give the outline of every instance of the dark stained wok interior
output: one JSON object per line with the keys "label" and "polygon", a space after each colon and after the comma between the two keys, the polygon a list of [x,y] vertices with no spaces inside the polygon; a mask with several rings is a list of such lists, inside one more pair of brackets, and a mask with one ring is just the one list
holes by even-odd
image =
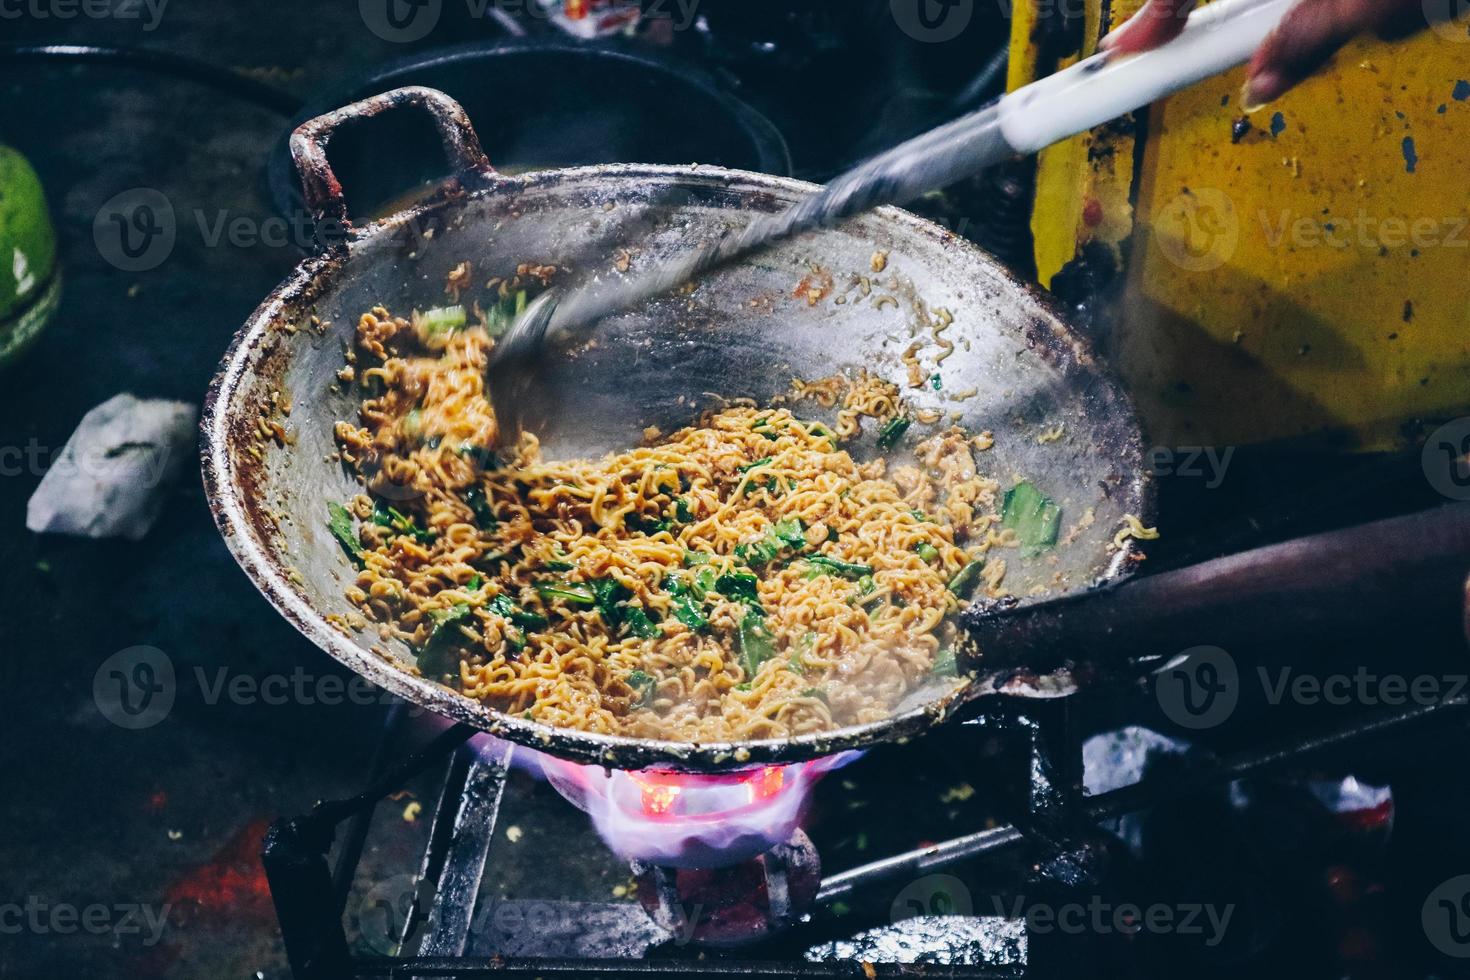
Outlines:
{"label": "dark stained wok interior", "polygon": [[[787,390],[793,377],[814,378],[865,368],[902,385],[914,301],[954,311],[957,349],[944,365],[944,391],[904,388],[913,408],[961,413],[960,425],[996,435],[987,466],[1004,484],[1024,476],[1061,506],[1063,529],[1080,525],[1064,546],[1030,560],[1012,559],[1005,584],[1022,601],[1082,589],[1126,574],[1135,543],[1112,544],[1128,513],[1148,518],[1151,504],[1138,429],[1129,401],[1041,297],[964,241],[901,211],[887,209],[789,243],[704,279],[690,295],[670,296],[602,323],[596,340],[550,362],[532,387],[527,417],[550,458],[592,457],[633,444],[647,425],[675,431],[722,395],[766,402]],[[358,233],[345,249],[307,261],[248,322],[226,359],[206,409],[204,463],[217,518],[236,557],[287,618],[332,655],[394,693],[462,721],[567,757],[629,767],[656,764],[705,768],[811,757],[921,730],[951,713],[964,698],[950,685],[919,692],[887,722],[781,742],[700,745],[587,735],[510,718],[401,668],[415,662],[412,649],[338,632],[325,619],[352,611],[343,594],[356,571],[327,528],[324,505],[359,491],[341,467],[332,465],[334,421],[354,416],[359,395],[335,379],[360,312],[379,304],[398,311],[443,305],[446,276],[464,258],[487,270],[523,262],[555,264],[577,278],[616,275],[613,256],[622,248],[647,262],[793,200],[807,188],[793,181],[708,168],[615,166],[489,179],[487,187],[407,211]],[[795,290],[816,267],[841,282],[855,275],[881,279],[897,304],[809,302]],[[890,256],[881,278],[869,266],[878,249]],[[273,421],[286,434],[279,441],[262,436]]]}

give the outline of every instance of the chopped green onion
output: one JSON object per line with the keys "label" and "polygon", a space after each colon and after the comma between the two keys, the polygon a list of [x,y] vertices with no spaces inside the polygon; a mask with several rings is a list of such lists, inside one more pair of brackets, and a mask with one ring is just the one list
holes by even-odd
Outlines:
{"label": "chopped green onion", "polygon": [[877,439],[877,445],[883,449],[890,449],[894,447],[908,430],[911,424],[911,420],[904,416],[897,416],[884,423],[879,432]]}
{"label": "chopped green onion", "polygon": [[463,328],[467,318],[463,305],[430,309],[422,312],[417,319],[424,338],[435,338]]}
{"label": "chopped green onion", "polygon": [[936,373],[931,376],[931,387],[935,392],[942,390],[942,380],[940,374]]}
{"label": "chopped green onion", "polygon": [[939,553],[938,549],[928,542],[920,542],[914,549],[922,561],[927,562],[931,562],[939,558]]}
{"label": "chopped green onion", "polygon": [[948,589],[957,596],[963,599],[969,598],[979,584],[985,564],[985,559],[975,559],[966,564],[951,580],[948,585]]}

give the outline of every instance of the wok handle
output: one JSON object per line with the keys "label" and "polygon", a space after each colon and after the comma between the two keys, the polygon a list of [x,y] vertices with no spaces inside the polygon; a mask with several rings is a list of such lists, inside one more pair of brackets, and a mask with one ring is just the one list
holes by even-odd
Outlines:
{"label": "wok handle", "polygon": [[443,92],[425,87],[411,85],[364,99],[304,122],[294,130],[290,139],[290,150],[302,182],[303,198],[316,226],[319,241],[326,241],[333,232],[338,238],[352,229],[342,188],[328,161],[327,148],[337,129],[345,123],[374,117],[392,109],[411,107],[428,111],[439,132],[445,154],[453,166],[453,178],[470,185],[483,183],[494,171],[462,106]]}
{"label": "wok handle", "polygon": [[1426,511],[1268,546],[1059,600],[1007,608],[1003,602],[977,603],[963,616],[987,662],[1048,667],[1068,658],[1096,662],[1152,655],[1172,656],[1194,646],[1323,634],[1417,622],[1469,635],[1470,503],[1455,503]]}

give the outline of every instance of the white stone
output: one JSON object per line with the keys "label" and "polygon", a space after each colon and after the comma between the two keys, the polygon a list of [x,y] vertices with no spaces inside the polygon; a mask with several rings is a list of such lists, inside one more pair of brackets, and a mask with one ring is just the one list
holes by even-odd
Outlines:
{"label": "white stone", "polygon": [[97,538],[120,537],[138,541],[148,532],[162,508],[166,489],[194,455],[198,409],[185,402],[137,398],[124,392],[95,407],[85,415],[28,502],[26,524],[29,530]]}

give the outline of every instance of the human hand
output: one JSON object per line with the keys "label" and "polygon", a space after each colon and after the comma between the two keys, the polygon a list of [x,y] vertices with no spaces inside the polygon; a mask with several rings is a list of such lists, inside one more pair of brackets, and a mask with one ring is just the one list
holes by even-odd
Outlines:
{"label": "human hand", "polygon": [[[1243,100],[1247,112],[1275,99],[1322,66],[1342,46],[1361,33],[1371,31],[1388,38],[1404,37],[1428,26],[1425,0],[1300,0],[1258,48],[1248,64]],[[1176,37],[1182,30],[1196,0],[1149,0],[1140,11],[1100,42],[1100,49],[1119,54],[1135,53],[1154,48]]]}

